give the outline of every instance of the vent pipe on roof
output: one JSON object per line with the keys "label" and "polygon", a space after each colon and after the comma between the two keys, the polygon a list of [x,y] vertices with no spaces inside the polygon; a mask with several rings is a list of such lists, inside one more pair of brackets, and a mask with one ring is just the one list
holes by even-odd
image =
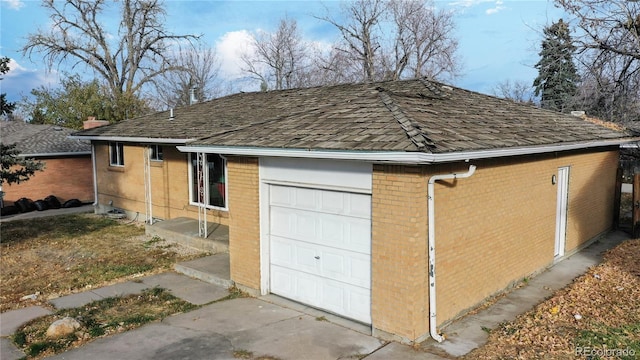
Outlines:
{"label": "vent pipe on roof", "polygon": [[169,120],[174,120],[174,109],[172,108],[171,107],[170,112]]}
{"label": "vent pipe on roof", "polygon": [[190,97],[189,101],[190,105],[197,103],[197,99],[195,93],[197,89],[197,87],[191,87],[190,90]]}

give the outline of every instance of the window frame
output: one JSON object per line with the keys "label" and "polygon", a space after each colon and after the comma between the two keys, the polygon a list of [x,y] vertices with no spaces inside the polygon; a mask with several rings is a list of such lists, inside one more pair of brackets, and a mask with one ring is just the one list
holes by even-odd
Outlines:
{"label": "window frame", "polygon": [[150,161],[160,162],[164,161],[164,154],[162,145],[154,144],[150,144],[152,145],[149,145],[150,150],[149,157]]}
{"label": "window frame", "polygon": [[[220,154],[214,153],[205,153],[205,158],[211,155],[217,155],[222,161],[224,176],[224,194],[223,194],[224,207],[209,204],[210,197],[209,194],[210,189],[206,189],[205,197],[208,201],[204,205],[205,208],[212,210],[228,211],[228,163],[226,157]],[[194,179],[195,175],[193,162],[197,157],[197,153],[189,153],[188,160],[188,164],[189,204],[195,206],[202,206],[203,204],[193,200],[195,188]],[[204,182],[209,184],[209,172],[205,170],[204,177]]]}
{"label": "window frame", "polygon": [[[120,142],[109,142],[109,166],[116,167],[125,167],[124,158],[124,143]],[[114,160],[114,152],[115,154],[115,163]]]}

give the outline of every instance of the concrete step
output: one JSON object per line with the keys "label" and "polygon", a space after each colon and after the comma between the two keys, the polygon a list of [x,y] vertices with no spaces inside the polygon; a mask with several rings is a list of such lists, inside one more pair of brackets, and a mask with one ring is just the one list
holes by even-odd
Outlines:
{"label": "concrete step", "polygon": [[152,225],[146,225],[145,230],[147,235],[159,237],[167,241],[179,243],[193,248],[211,253],[211,254],[224,253],[228,253],[228,226],[212,223],[208,224],[209,237],[203,238],[198,236],[198,221],[190,218],[178,218],[159,222]]}
{"label": "concrete step", "polygon": [[174,269],[176,272],[213,284],[228,288],[234,285],[234,283],[230,278],[229,253],[219,253],[214,255],[208,256],[185,262],[175,264]]}

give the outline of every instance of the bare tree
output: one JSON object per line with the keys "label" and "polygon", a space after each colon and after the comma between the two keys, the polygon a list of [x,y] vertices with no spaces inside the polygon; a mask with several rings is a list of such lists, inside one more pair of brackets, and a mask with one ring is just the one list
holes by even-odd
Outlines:
{"label": "bare tree", "polygon": [[245,66],[243,70],[262,82],[263,86],[276,90],[299,87],[305,84],[300,81],[305,67],[309,64],[306,46],[298,29],[296,20],[285,18],[280,21],[278,28],[275,33],[261,32],[253,36],[252,47],[241,56]]}
{"label": "bare tree", "polygon": [[30,56],[35,52],[41,53],[50,66],[61,63],[66,60],[74,61],[73,66],[87,66],[105,81],[119,109],[116,121],[129,116],[135,111],[138,95],[143,87],[165,73],[179,69],[176,65],[171,64],[167,55],[172,44],[181,41],[198,39],[193,35],[175,35],[166,31],[163,23],[165,11],[159,0],[119,0],[120,24],[114,41],[109,30],[105,28],[104,12],[108,7],[109,0],[67,0],[63,1],[45,0],[42,5],[50,15],[54,25],[49,29],[40,29],[29,35],[27,42],[22,51]]}
{"label": "bare tree", "polygon": [[640,2],[633,0],[556,0],[557,4],[577,19],[577,26],[583,31],[583,36],[577,39],[579,48],[610,52],[640,60]]}
{"label": "bare tree", "polygon": [[221,85],[218,77],[221,63],[215,50],[211,48],[206,48],[201,45],[187,49],[182,49],[177,53],[173,57],[172,63],[178,66],[183,70],[169,72],[163,74],[156,84],[157,100],[156,102],[165,106],[174,107],[185,106],[191,103],[192,92],[195,100],[199,102],[211,99],[221,94]]}
{"label": "bare tree", "polygon": [[389,69],[394,79],[410,76],[415,78],[425,76],[436,79],[454,78],[459,75],[461,65],[457,57],[458,43],[457,39],[452,35],[455,30],[455,25],[452,12],[445,10],[436,10],[432,1],[418,1],[392,0],[389,4],[394,26],[396,30],[396,36],[393,49],[394,60]]}
{"label": "bare tree", "polygon": [[627,0],[555,0],[556,3],[572,16],[577,30],[574,37],[578,53],[577,58],[581,66],[581,76],[583,80],[579,88],[578,103],[593,114],[614,121],[627,122],[640,120],[640,2]]}
{"label": "bare tree", "polygon": [[319,18],[332,24],[341,32],[342,40],[335,48],[344,53],[351,62],[360,66],[362,75],[359,81],[371,81],[425,76],[438,79],[454,78],[460,73],[460,64],[457,58],[458,42],[453,35],[455,28],[452,13],[444,10],[436,11],[433,1],[403,0],[360,0],[343,4],[343,13],[347,20],[342,23],[329,16]]}
{"label": "bare tree", "polygon": [[610,120],[628,124],[640,120],[640,67],[637,61],[630,57],[622,57],[613,53],[602,53],[598,54],[590,54],[594,57],[581,56],[582,70],[581,81],[578,87],[578,92],[574,100],[576,108],[580,108],[595,116]]}
{"label": "bare tree", "polygon": [[516,102],[529,104],[533,104],[533,88],[530,84],[525,81],[519,80],[512,81],[507,79],[496,84],[492,90],[492,93],[496,96]]}
{"label": "bare tree", "polygon": [[388,10],[387,3],[383,0],[358,0],[348,3],[342,2],[342,9],[343,13],[347,18],[347,22],[343,24],[328,16],[319,18],[333,25],[341,32],[342,38],[342,42],[335,47],[346,55],[345,59],[352,61],[359,65],[362,72],[362,81],[373,81],[378,79],[380,75],[376,68],[380,54],[381,41],[380,36],[381,32],[377,27],[384,19],[385,15]]}

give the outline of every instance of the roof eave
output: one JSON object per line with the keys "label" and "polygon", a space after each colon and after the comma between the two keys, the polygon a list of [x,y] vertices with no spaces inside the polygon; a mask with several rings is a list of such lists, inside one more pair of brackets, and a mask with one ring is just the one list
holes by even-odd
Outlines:
{"label": "roof eave", "polygon": [[26,153],[22,153],[18,155],[21,157],[50,157],[77,156],[92,155],[91,151],[79,151],[77,152],[67,152],[45,153],[31,153],[33,154]]}
{"label": "roof eave", "polygon": [[404,164],[419,164],[442,163],[504,157],[539,154],[619,145],[640,140],[640,137],[632,138],[605,140],[564,144],[494,149],[443,153],[376,151],[323,150],[245,147],[223,146],[191,145],[177,146],[178,150],[182,152],[193,152],[216,153],[231,155],[282,157],[311,158],[342,160],[352,160],[372,162],[382,162]]}
{"label": "roof eave", "polygon": [[131,142],[143,143],[164,144],[185,144],[192,141],[197,140],[194,138],[179,139],[173,138],[163,138],[141,137],[112,136],[95,135],[91,136],[75,135],[68,136],[69,139],[78,140],[103,141]]}

